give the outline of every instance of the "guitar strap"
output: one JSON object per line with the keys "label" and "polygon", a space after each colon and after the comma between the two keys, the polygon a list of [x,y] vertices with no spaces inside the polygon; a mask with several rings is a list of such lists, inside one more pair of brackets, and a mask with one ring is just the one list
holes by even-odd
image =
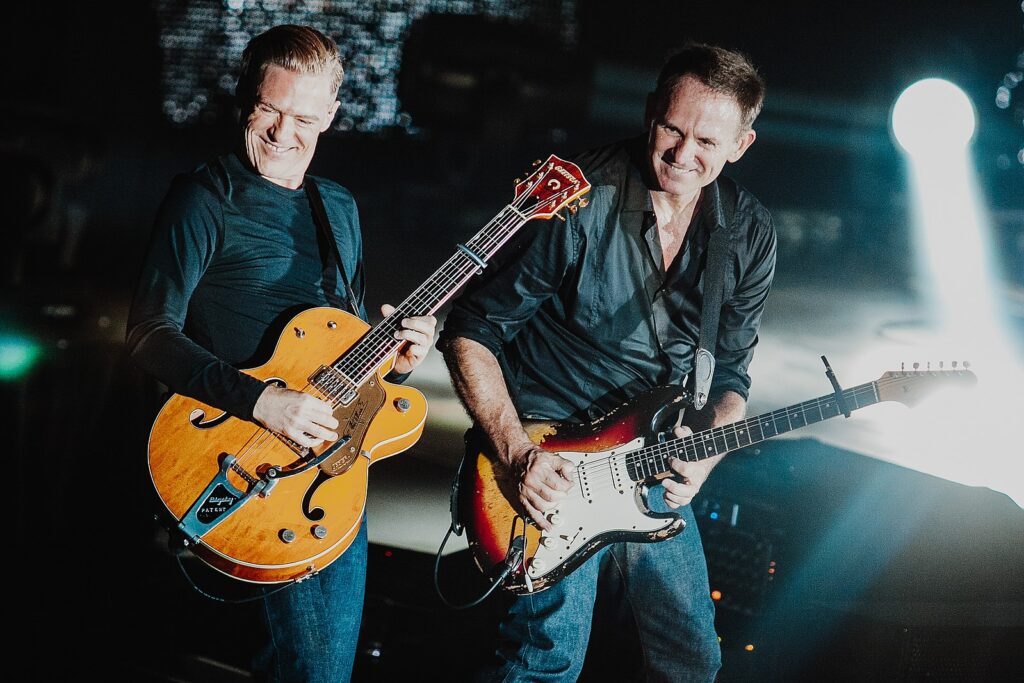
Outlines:
{"label": "guitar strap", "polygon": [[736,185],[730,179],[720,176],[717,183],[719,204],[722,208],[723,224],[712,231],[709,241],[705,274],[699,343],[694,359],[693,372],[693,407],[700,411],[707,401],[715,368],[714,351],[716,347],[721,307],[725,296],[725,272],[738,196]]}
{"label": "guitar strap", "polygon": [[[323,271],[322,280],[325,297],[331,306],[341,309],[349,308],[357,318],[360,317],[357,300],[350,283],[319,189],[312,177],[306,176],[304,184],[314,220],[319,232],[322,244],[320,251],[323,263]],[[348,297],[348,307],[336,295],[336,278],[340,275]]]}

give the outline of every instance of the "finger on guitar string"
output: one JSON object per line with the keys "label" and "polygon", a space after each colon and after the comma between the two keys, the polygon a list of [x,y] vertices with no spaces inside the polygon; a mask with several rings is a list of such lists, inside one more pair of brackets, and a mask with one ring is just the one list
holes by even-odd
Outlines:
{"label": "finger on guitar string", "polygon": [[517,456],[513,470],[518,474],[519,499],[535,523],[544,530],[550,530],[551,526],[544,514],[557,506],[559,501],[563,500],[575,484],[575,466],[568,460],[532,444],[528,450]]}
{"label": "finger on guitar string", "polygon": [[[397,351],[395,363],[395,370],[402,373],[409,372],[421,363],[427,355],[432,345],[436,326],[436,318],[430,314],[423,316],[409,316],[398,321],[398,329],[393,333],[394,339],[405,342]],[[396,310],[394,306],[385,303],[381,308],[382,313],[386,318]]]}
{"label": "finger on guitar string", "polygon": [[521,493],[520,498],[520,502],[524,510],[533,522],[540,528],[545,531],[551,531],[552,525],[547,519],[544,513],[533,505]]}

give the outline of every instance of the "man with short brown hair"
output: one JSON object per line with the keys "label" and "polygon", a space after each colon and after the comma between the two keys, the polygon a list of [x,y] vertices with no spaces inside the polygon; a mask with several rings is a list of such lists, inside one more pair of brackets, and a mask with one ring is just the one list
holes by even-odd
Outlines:
{"label": "man with short brown hair", "polygon": [[[592,185],[589,206],[560,224],[528,226],[517,248],[508,249],[456,302],[439,341],[457,390],[473,419],[491,441],[496,456],[518,481],[519,503],[534,524],[547,533],[555,522],[549,514],[575,485],[573,463],[530,442],[520,418],[588,422],[655,385],[683,384],[692,370],[699,336],[709,238],[714,231],[728,230],[723,301],[714,355],[718,361],[707,406],[700,412],[687,411],[685,429],[727,424],[743,417],[750,380],[747,370],[756,344],[759,322],[774,273],[776,238],[768,211],[748,192],[719,175],[726,164],[739,160],[757,137],[751,126],[762,104],[763,82],[743,55],[707,45],[689,45],[667,61],[646,106],[645,136],[594,150],[577,160]],[[555,585],[541,592],[517,597],[501,626],[497,659],[487,681],[575,681],[583,664],[602,561],[620,578],[640,632],[648,681],[712,681],[721,663],[705,562],[690,503],[721,456],[696,462],[670,461],[675,475],[652,490],[648,503],[674,508],[691,527],[668,541],[608,545]]]}

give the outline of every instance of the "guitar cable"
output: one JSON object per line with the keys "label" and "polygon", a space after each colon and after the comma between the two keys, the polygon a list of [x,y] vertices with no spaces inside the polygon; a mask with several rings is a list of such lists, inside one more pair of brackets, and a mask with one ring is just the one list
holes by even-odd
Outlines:
{"label": "guitar cable", "polygon": [[445,535],[435,557],[434,572],[433,580],[436,593],[444,605],[453,610],[462,610],[471,608],[480,604],[492,594],[518,566],[522,564],[526,545],[525,528],[523,533],[514,537],[507,553],[502,570],[493,581],[491,586],[481,595],[468,603],[456,604],[449,601],[443,593],[439,584],[439,570],[442,553],[453,531],[461,536],[461,529],[456,532],[455,525],[451,525]]}
{"label": "guitar cable", "polygon": [[246,598],[227,598],[211,594],[199,587],[185,566],[182,557],[187,549],[184,545],[176,545],[171,548],[180,570],[186,581],[191,587],[195,591],[206,598],[217,602],[229,604],[243,604],[257,601],[289,588],[298,581],[289,582],[270,591],[261,591],[260,594],[251,596]]}

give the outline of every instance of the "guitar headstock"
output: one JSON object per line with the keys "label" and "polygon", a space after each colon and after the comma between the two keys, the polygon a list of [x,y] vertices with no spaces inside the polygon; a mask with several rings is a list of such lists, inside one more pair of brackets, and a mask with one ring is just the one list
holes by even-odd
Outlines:
{"label": "guitar headstock", "polygon": [[568,206],[570,211],[574,213],[579,208],[586,206],[586,200],[581,200],[576,205],[569,206],[592,188],[578,166],[552,155],[543,163],[535,162],[536,169],[524,181],[517,180],[515,187],[515,199],[512,204],[513,208],[529,219],[536,218],[549,219],[561,209]]}
{"label": "guitar headstock", "polygon": [[875,383],[880,401],[896,401],[911,407],[926,397],[934,390],[950,386],[966,387],[977,383],[977,376],[969,369],[969,362],[960,363],[953,361],[950,369],[944,368],[944,363],[938,362],[938,369],[932,369],[930,362],[923,370],[918,363],[914,363],[912,370],[886,371]]}

